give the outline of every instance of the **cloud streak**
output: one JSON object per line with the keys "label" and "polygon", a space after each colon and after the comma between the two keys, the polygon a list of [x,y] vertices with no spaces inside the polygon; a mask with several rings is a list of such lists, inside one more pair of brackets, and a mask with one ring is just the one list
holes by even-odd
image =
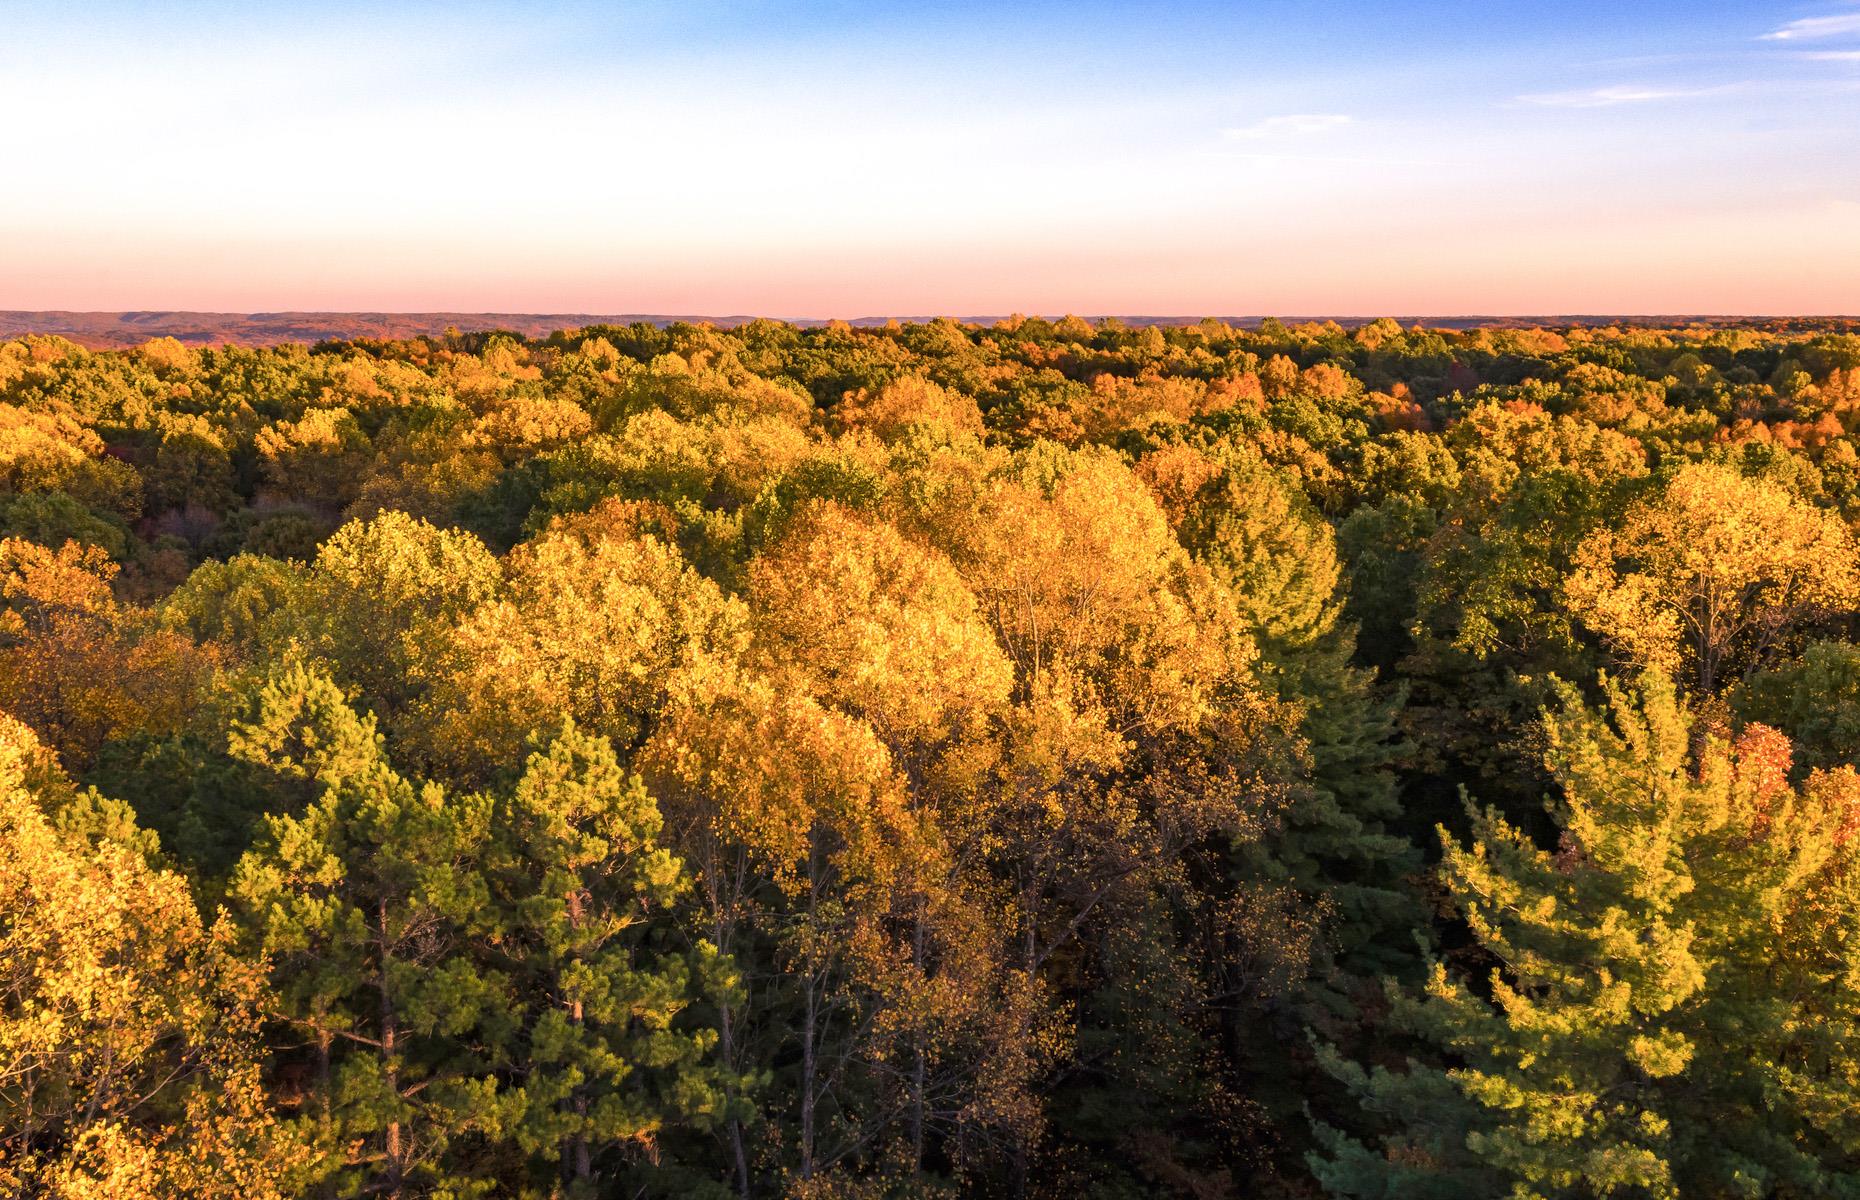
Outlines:
{"label": "cloud streak", "polygon": [[1226,129],[1222,132],[1227,138],[1244,141],[1261,141],[1273,139],[1305,137],[1334,131],[1354,123],[1350,115],[1334,114],[1290,114],[1267,117],[1246,126]]}
{"label": "cloud streak", "polygon": [[1623,105],[1705,97],[1730,91],[1738,84],[1703,88],[1662,88],[1639,85],[1612,85],[1603,87],[1559,92],[1526,94],[1515,97],[1519,102],[1540,106],[1566,108],[1599,108]]}
{"label": "cloud streak", "polygon": [[1788,23],[1762,36],[1762,40],[1776,40],[1780,41],[1816,39],[1860,32],[1860,11],[1799,19]]}

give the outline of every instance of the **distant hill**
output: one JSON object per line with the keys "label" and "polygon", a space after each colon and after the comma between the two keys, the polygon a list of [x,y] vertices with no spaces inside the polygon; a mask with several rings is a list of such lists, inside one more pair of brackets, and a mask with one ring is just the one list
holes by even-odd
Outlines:
{"label": "distant hill", "polygon": [[598,324],[625,324],[641,320],[662,324],[684,320],[739,324],[750,317],[712,318],[674,315],[518,314],[488,313],[284,312],[237,313],[164,311],[86,312],[80,311],[0,311],[0,338],[32,334],[56,334],[94,349],[134,346],[158,337],[171,337],[189,346],[231,344],[254,346],[364,338],[399,339],[456,330],[467,332],[502,329],[537,338],[559,330]]}
{"label": "distant hill", "polygon": [[[96,312],[0,310],[0,339],[32,334],[56,334],[94,349],[134,346],[158,337],[170,337],[189,345],[235,344],[253,346],[366,338],[394,339],[442,334],[451,328],[467,332],[503,329],[531,337],[598,324],[701,322],[733,327],[751,320],[750,316],[685,314],[290,312],[229,313],[173,311]],[[1632,325],[1654,327],[1698,326],[1841,331],[1860,331],[1860,317],[1763,317],[1712,315],[1563,315],[1527,316],[1398,316],[1402,324],[1454,329]],[[1177,325],[1194,323],[1199,317],[1122,314],[1119,319],[1130,325]],[[1334,320],[1348,327],[1367,322],[1367,317],[1284,316],[1285,323]],[[1255,327],[1267,318],[1255,315],[1218,318],[1236,326]],[[854,325],[882,325],[893,317],[862,317],[849,320]],[[963,317],[967,321],[993,323],[999,315]],[[791,323],[806,326],[822,325],[824,320],[802,318]],[[928,316],[903,316],[900,320],[923,321]]]}

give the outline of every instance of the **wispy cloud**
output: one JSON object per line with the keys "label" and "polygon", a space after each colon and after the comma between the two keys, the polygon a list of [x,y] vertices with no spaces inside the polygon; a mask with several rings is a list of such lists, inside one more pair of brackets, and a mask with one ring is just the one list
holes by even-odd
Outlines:
{"label": "wispy cloud", "polygon": [[1860,63],[1860,49],[1846,50],[1816,51],[1802,53],[1802,57],[1813,61],[1850,62]]}
{"label": "wispy cloud", "polygon": [[1246,126],[1222,130],[1225,137],[1232,139],[1250,141],[1309,136],[1333,131],[1353,123],[1353,117],[1343,114],[1288,114],[1267,117]]}
{"label": "wispy cloud", "polygon": [[1666,88],[1638,85],[1613,85],[1589,89],[1519,95],[1516,100],[1524,103],[1553,107],[1592,108],[1702,97],[1729,91],[1740,85],[1726,85],[1703,88]]}
{"label": "wispy cloud", "polygon": [[1462,160],[1399,156],[1369,156],[1249,152],[1230,152],[1216,155],[1220,159],[1256,162],[1302,164],[1337,164],[1401,168],[1426,167],[1468,167],[1476,164]]}
{"label": "wispy cloud", "polygon": [[1761,36],[1763,40],[1809,40],[1860,32],[1860,11],[1797,19]]}

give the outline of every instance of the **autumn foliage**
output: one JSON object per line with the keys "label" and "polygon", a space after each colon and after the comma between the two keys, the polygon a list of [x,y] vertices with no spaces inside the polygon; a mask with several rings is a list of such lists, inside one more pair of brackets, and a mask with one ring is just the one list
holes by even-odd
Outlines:
{"label": "autumn foliage", "polygon": [[670,325],[199,350],[168,340],[97,354],[43,337],[0,345],[0,1191],[27,1197],[638,1197],[1839,1196],[1860,1189],[1860,650],[1850,640],[1860,599],[1860,334],[1784,326],[1442,331],[1375,323],[1154,326],[1018,317],[995,323]]}

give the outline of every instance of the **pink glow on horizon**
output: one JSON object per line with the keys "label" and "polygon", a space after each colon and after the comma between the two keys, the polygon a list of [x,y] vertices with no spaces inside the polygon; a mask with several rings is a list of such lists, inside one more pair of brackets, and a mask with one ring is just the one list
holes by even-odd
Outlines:
{"label": "pink glow on horizon", "polygon": [[718,245],[693,237],[677,247],[588,239],[485,241],[399,237],[352,238],[58,233],[17,241],[1,237],[7,267],[0,307],[17,309],[263,311],[453,311],[749,314],[800,317],[1061,312],[1187,315],[1279,313],[1376,314],[1710,313],[1831,314],[1860,311],[1860,205],[1827,204],[1773,213],[1666,217],[1599,230],[1576,221],[1517,229],[1473,214],[1399,234],[1337,227],[1317,249],[1307,240],[1249,236],[1211,221],[1172,231],[1132,223],[1113,231],[949,236],[913,243]]}

